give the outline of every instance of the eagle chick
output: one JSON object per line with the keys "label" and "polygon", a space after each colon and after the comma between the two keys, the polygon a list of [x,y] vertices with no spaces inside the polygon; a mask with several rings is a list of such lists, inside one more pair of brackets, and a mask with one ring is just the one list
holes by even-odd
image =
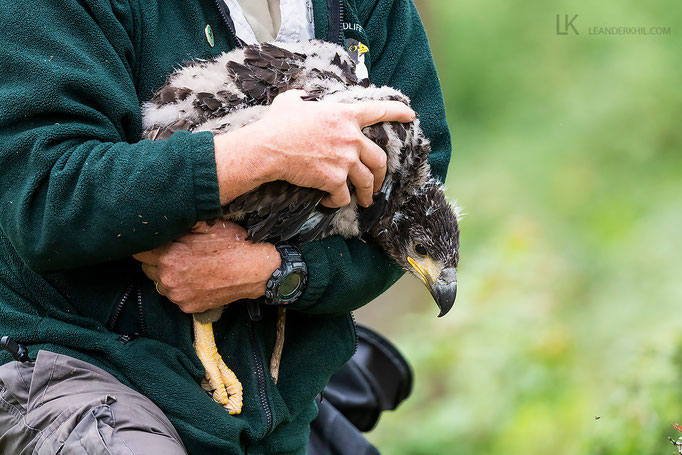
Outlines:
{"label": "eagle chick", "polygon": [[[411,123],[384,122],[364,128],[363,133],[387,153],[387,171],[385,181],[368,209],[359,206],[353,196],[350,204],[339,209],[329,209],[318,204],[326,193],[316,189],[298,187],[284,181],[269,182],[235,199],[224,207],[222,219],[236,222],[246,229],[251,240],[275,243],[292,239],[302,243],[332,235],[365,238],[373,242],[406,271],[416,276],[427,286],[440,309],[439,317],[447,313],[454,303],[457,287],[456,267],[459,261],[459,231],[457,210],[447,202],[440,182],[431,175],[428,157],[431,148],[416,119]],[[144,137],[153,140],[166,139],[177,130],[223,132],[234,130],[260,119],[277,95],[291,89],[304,90],[304,101],[354,103],[370,100],[395,100],[409,105],[409,99],[398,90],[388,87],[377,87],[356,76],[354,60],[339,45],[319,41],[296,43],[264,43],[237,49],[211,60],[194,61],[173,73],[150,101],[142,105]],[[205,367],[214,398],[232,413],[241,412],[241,385],[217,353],[211,325],[221,316],[221,308],[194,315],[195,345],[198,355]],[[278,330],[278,341],[284,335]],[[270,371],[275,380],[277,371]]]}

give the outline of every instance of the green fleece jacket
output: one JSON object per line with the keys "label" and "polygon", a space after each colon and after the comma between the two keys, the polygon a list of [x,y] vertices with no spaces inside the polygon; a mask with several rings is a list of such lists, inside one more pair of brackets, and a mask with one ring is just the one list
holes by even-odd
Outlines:
{"label": "green fleece jacket", "polygon": [[[250,323],[243,304],[229,305],[215,329],[220,352],[244,384],[244,412],[230,416],[197,386],[205,373],[192,348],[191,319],[157,293],[130,255],[159,246],[186,233],[197,221],[215,217],[220,211],[212,134],[179,132],[159,143],[141,139],[141,102],[148,100],[173,69],[193,58],[210,58],[235,47],[215,3],[208,0],[38,0],[28,3],[2,0],[0,27],[0,335],[10,335],[28,346],[33,357],[40,348],[67,354],[100,366],[154,401],[173,422],[191,454],[303,453],[311,422],[317,411],[313,401],[332,373],[353,355],[355,344],[354,325],[349,313],[377,296],[397,279],[401,272],[375,246],[335,236],[305,245],[302,250],[310,272],[309,286],[301,300],[290,307],[285,348],[278,385],[258,379],[271,354],[275,331],[274,310],[266,310],[263,321]],[[444,177],[450,154],[450,142],[439,85],[422,24],[411,0],[346,0],[342,28],[346,36],[368,44],[367,62],[373,84],[395,86],[411,97],[433,146],[431,161],[435,173]],[[128,286],[139,282],[148,336],[123,341],[118,334],[138,332],[136,306],[132,303],[123,312],[115,333],[106,329],[106,322]],[[327,0],[313,0],[316,35],[324,40],[329,29]],[[204,31],[208,24],[214,30],[215,46],[209,46]],[[0,364],[10,361],[8,354],[1,353]]]}

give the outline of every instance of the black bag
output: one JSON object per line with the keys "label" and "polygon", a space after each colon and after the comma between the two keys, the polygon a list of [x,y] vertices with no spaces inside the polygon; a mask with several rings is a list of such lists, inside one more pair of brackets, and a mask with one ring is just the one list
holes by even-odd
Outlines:
{"label": "black bag", "polygon": [[389,340],[369,328],[357,325],[358,348],[355,354],[340,370],[335,373],[317,401],[319,409],[318,417],[311,423],[311,435],[307,450],[308,455],[379,455],[378,450],[361,434],[374,428],[378,422],[381,412],[394,409],[411,393],[413,382],[413,375],[410,367],[406,360]]}

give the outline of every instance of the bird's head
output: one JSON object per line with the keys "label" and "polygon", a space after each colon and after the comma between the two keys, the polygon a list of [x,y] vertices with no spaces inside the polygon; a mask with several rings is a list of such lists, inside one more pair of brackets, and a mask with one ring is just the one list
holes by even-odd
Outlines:
{"label": "bird's head", "polygon": [[459,238],[460,232],[458,222],[457,209],[447,202],[442,185],[436,180],[430,180],[400,206],[393,216],[390,226],[383,231],[379,241],[387,252],[403,269],[419,278],[428,288],[440,310],[439,318],[444,315],[453,307],[457,291],[457,277],[456,270],[459,260]]}

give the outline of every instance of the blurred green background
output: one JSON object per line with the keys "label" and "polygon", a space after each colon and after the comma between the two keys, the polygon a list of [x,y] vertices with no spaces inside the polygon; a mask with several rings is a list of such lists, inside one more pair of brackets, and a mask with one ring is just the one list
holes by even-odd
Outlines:
{"label": "blurred green background", "polygon": [[[458,302],[446,318],[436,319],[437,309],[421,283],[407,276],[375,302],[358,313],[358,319],[388,335],[408,357],[417,374],[413,395],[396,412],[386,413],[369,437],[385,454],[674,454],[667,436],[682,437],[671,425],[682,420],[682,8],[679,0],[638,2],[421,0],[417,3],[427,28],[443,88],[454,147],[447,183],[449,195],[464,208]],[[670,26],[669,35],[590,36],[589,26]],[[580,15],[573,23],[580,34],[556,35],[556,14]]]}

